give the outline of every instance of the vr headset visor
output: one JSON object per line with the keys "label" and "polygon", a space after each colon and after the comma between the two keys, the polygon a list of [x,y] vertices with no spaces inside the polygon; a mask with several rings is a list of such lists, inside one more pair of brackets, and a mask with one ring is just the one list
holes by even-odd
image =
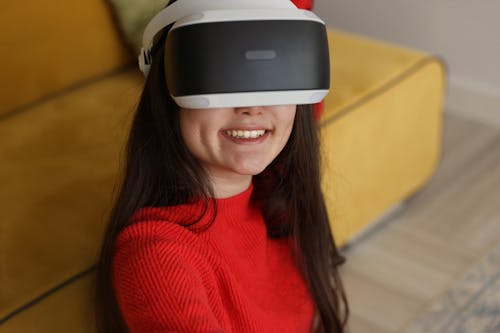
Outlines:
{"label": "vr headset visor", "polygon": [[330,83],[330,70],[327,34],[324,22],[311,11],[298,9],[290,0],[179,0],[158,13],[147,26],[143,38],[143,48],[139,57],[139,65],[144,74],[148,75],[151,58],[150,52],[155,35],[163,28],[175,22],[167,35],[164,60],[166,82],[172,98],[181,107],[194,109],[295,104],[311,104],[320,102],[328,92]]}

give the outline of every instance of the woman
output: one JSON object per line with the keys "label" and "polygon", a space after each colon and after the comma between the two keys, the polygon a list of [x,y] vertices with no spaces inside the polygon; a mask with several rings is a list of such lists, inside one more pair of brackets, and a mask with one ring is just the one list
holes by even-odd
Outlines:
{"label": "woman", "polygon": [[312,105],[286,105],[208,109],[204,110],[179,108],[170,96],[165,78],[164,57],[167,26],[155,46],[152,63],[132,126],[128,142],[125,173],[120,192],[113,209],[105,235],[98,268],[96,302],[97,332],[344,332],[348,314],[347,302],[337,268],[344,261],[334,243],[321,191],[318,140]]}

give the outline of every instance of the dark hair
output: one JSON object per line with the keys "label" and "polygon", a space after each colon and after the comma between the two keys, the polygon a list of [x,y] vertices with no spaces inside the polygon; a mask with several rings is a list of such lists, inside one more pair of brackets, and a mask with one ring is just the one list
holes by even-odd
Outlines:
{"label": "dark hair", "polygon": [[[182,138],[179,123],[179,108],[169,95],[164,74],[164,43],[169,27],[166,27],[159,40],[158,48],[153,54],[152,66],[144,87],[131,128],[126,148],[126,161],[123,178],[118,196],[110,215],[97,266],[97,276],[95,294],[95,305],[96,327],[98,333],[124,333],[128,330],[119,310],[111,282],[111,268],[114,242],[119,232],[127,226],[132,215],[138,209],[148,206],[172,206],[188,202],[191,198],[200,198],[209,204],[213,192],[206,172],[188,150]],[[319,142],[311,105],[298,105],[290,138],[281,153],[262,173],[253,177],[254,187],[252,200],[260,200],[269,238],[288,237],[292,241],[293,257],[308,286],[316,307],[316,333],[345,333],[349,310],[344,290],[337,267],[345,261],[338,251],[333,238],[320,186]]]}

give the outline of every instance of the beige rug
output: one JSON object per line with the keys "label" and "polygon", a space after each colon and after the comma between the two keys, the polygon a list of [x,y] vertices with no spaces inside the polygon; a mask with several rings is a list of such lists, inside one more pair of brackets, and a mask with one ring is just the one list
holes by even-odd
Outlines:
{"label": "beige rug", "polygon": [[406,333],[500,333],[500,243],[496,247],[454,284],[422,314],[403,331]]}

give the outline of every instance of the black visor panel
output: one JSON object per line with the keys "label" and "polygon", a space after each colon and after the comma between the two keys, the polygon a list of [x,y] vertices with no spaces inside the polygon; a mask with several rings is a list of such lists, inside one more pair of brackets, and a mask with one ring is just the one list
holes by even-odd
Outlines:
{"label": "black visor panel", "polygon": [[165,61],[167,84],[171,94],[175,96],[243,92],[329,89],[330,79],[329,55],[327,35],[325,26],[319,22],[302,20],[275,20],[271,21],[248,21],[204,23],[182,26],[169,32],[166,43]]}

